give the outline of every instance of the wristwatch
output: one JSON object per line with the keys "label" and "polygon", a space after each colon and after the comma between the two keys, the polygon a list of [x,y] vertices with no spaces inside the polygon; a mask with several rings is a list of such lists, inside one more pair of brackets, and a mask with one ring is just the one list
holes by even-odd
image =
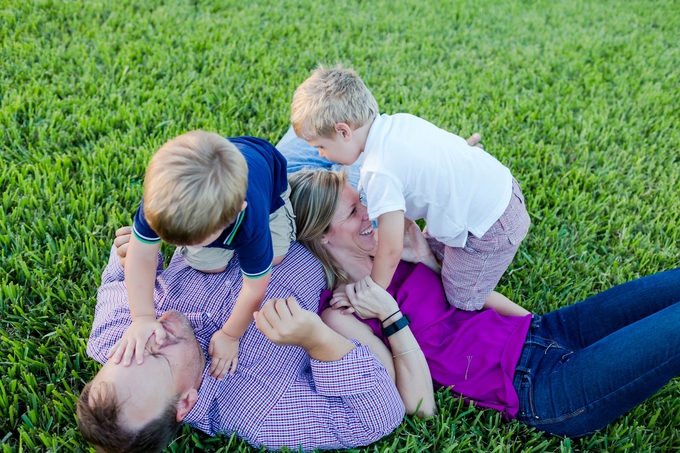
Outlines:
{"label": "wristwatch", "polygon": [[382,332],[385,337],[388,337],[394,334],[404,328],[410,324],[410,318],[405,313],[401,318],[386,327],[382,327]]}

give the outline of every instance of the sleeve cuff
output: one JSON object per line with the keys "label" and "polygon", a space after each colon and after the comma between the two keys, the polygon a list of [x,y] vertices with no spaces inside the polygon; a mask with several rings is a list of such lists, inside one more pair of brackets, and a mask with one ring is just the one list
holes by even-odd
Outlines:
{"label": "sleeve cuff", "polygon": [[384,366],[370,352],[368,347],[362,345],[354,339],[350,339],[357,347],[340,360],[333,362],[323,362],[312,359],[311,366],[317,392],[325,396],[338,397],[362,394],[374,390],[376,383],[376,371]]}

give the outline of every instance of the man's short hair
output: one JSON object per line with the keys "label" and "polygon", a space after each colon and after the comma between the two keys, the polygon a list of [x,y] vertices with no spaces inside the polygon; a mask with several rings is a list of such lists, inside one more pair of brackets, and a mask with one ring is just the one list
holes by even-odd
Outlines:
{"label": "man's short hair", "polygon": [[146,453],[161,452],[173,439],[181,423],[176,421],[176,414],[178,398],[171,399],[160,416],[135,431],[125,428],[120,419],[121,403],[117,400],[113,386],[102,381],[98,386],[104,386],[93,401],[90,401],[90,393],[92,386],[92,380],[84,387],[78,400],[76,409],[79,429],[85,440],[96,446],[97,450],[104,453]]}
{"label": "man's short hair", "polygon": [[147,168],[144,189],[144,213],[149,224],[162,239],[171,244],[182,245],[195,245],[232,223],[240,212],[246,193],[248,181],[248,169],[244,156],[234,144],[218,134],[201,131],[191,131],[166,142],[154,155]]}
{"label": "man's short hair", "polygon": [[354,128],[359,128],[373,120],[379,112],[376,100],[355,71],[351,69],[345,69],[339,66],[329,69],[319,66],[295,91],[291,107],[291,122],[297,136],[308,140],[316,137],[333,138],[335,125],[339,123],[346,123]]}

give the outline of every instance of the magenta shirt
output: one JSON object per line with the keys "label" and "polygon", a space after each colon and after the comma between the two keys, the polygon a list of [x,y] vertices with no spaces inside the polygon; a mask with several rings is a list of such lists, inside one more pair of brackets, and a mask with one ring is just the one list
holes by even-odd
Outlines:
{"label": "magenta shirt", "polygon": [[[410,327],[426,357],[435,386],[452,387],[452,391],[482,407],[492,408],[502,412],[508,418],[514,418],[519,408],[518,396],[513,386],[514,373],[524,344],[531,320],[531,314],[523,317],[502,316],[492,309],[480,311],[462,311],[450,306],[446,300],[440,277],[424,265],[402,262],[398,266],[388,291],[398,303],[402,312],[408,315],[411,320]],[[379,319],[361,320],[369,325],[375,334],[389,347],[388,342],[381,332]],[[331,291],[323,291],[319,311],[327,307],[332,295]]]}

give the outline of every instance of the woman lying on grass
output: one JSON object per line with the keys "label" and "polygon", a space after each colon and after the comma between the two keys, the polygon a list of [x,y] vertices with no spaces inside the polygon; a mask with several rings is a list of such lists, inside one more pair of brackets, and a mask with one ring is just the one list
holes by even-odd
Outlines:
{"label": "woman lying on grass", "polygon": [[306,169],[290,176],[291,198],[296,216],[298,240],[312,251],[324,265],[330,290],[345,287],[347,298],[334,297],[329,290],[321,297],[320,312],[323,320],[336,331],[369,346],[372,351],[396,377],[397,386],[409,412],[427,415],[435,412],[432,384],[445,387],[480,406],[492,408],[545,432],[572,437],[584,436],[600,429],[649,397],[680,373],[680,268],[622,284],[581,302],[542,315],[504,316],[492,309],[475,312],[459,311],[447,304],[437,270],[437,261],[416,224],[407,225],[405,234],[408,254],[400,264],[387,292],[370,279],[372,260],[377,244],[372,227],[358,193],[346,181],[344,173]]}

